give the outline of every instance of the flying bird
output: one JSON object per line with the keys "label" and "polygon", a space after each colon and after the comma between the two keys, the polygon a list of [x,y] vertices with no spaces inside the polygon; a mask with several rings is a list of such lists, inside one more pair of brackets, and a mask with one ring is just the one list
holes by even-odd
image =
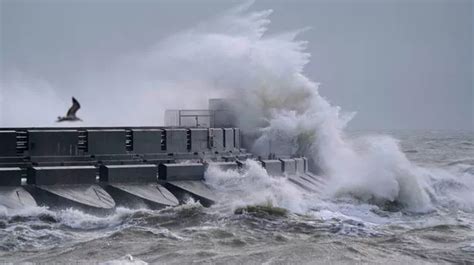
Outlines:
{"label": "flying bird", "polygon": [[80,105],[78,101],[73,97],[72,98],[72,105],[69,109],[65,117],[58,116],[58,118],[56,122],[71,121],[82,121],[81,119],[76,116],[76,112],[80,109]]}

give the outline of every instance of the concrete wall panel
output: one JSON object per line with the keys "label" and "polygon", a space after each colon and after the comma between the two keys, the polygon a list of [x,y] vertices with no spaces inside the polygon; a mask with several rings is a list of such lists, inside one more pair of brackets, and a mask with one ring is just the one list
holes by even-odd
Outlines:
{"label": "concrete wall panel", "polygon": [[21,184],[21,177],[22,171],[20,168],[16,167],[10,167],[8,168],[0,168],[0,186],[20,186]]}
{"label": "concrete wall panel", "polygon": [[166,133],[166,152],[171,153],[180,153],[187,152],[187,134],[186,129],[165,129]]}
{"label": "concrete wall panel", "polygon": [[157,153],[166,152],[161,149],[162,130],[158,129],[132,129],[133,137],[133,152],[138,154]]}
{"label": "concrete wall panel", "polygon": [[234,149],[234,132],[233,128],[225,128],[223,129],[224,143],[224,147],[225,151],[229,151]]}
{"label": "concrete wall panel", "polygon": [[304,172],[307,172],[308,170],[308,166],[309,168],[308,163],[308,159],[305,157],[302,158],[304,162]]}
{"label": "concrete wall panel", "polygon": [[279,160],[262,160],[262,165],[266,170],[269,175],[276,176],[280,176],[283,174],[282,167],[282,162]]}
{"label": "concrete wall panel", "polygon": [[209,133],[208,129],[202,128],[192,128],[190,129],[191,133],[191,152],[202,152],[209,151],[209,141],[208,143],[209,137]]}
{"label": "concrete wall panel", "polygon": [[304,173],[305,171],[305,162],[303,158],[295,158],[294,161],[295,159],[296,167],[296,172],[299,173]]}
{"label": "concrete wall panel", "polygon": [[29,146],[29,154],[32,156],[75,156],[79,154],[78,144],[78,140],[79,132],[76,130],[28,130]]}
{"label": "concrete wall panel", "polygon": [[209,131],[211,136],[212,146],[212,150],[215,151],[220,152],[224,151],[224,144],[223,133],[224,131],[220,128],[210,128]]}
{"label": "concrete wall panel", "polygon": [[122,154],[126,153],[126,131],[121,129],[103,129],[101,130],[87,130],[88,144],[88,154]]}
{"label": "concrete wall panel", "polygon": [[161,164],[159,167],[159,179],[168,181],[189,180],[201,180],[204,178],[204,174],[205,168],[203,164],[199,163],[189,163],[185,164]]}
{"label": "concrete wall panel", "polygon": [[12,156],[16,156],[16,133],[13,129],[8,131],[0,131],[0,157]]}
{"label": "concrete wall panel", "polygon": [[27,184],[46,185],[76,184],[94,184],[96,181],[96,168],[93,166],[59,166],[57,167],[33,167],[28,169],[27,180]]}
{"label": "concrete wall panel", "polygon": [[234,146],[236,149],[240,149],[240,132],[239,128],[234,128]]}
{"label": "concrete wall panel", "polygon": [[99,172],[101,181],[111,183],[141,183],[156,182],[157,178],[158,170],[158,166],[154,165],[145,164],[147,165],[140,164],[142,165],[102,165]]}
{"label": "concrete wall panel", "polygon": [[283,170],[285,174],[293,175],[296,174],[296,161],[293,159],[280,159],[282,162],[283,166]]}

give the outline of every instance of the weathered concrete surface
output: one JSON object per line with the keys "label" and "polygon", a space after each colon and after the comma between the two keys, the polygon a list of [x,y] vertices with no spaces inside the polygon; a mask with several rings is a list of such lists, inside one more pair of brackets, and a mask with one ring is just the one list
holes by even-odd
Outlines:
{"label": "weathered concrete surface", "polygon": [[296,173],[297,173],[301,174],[305,172],[305,162],[303,158],[295,158],[294,161],[295,159],[296,167]]}
{"label": "weathered concrete surface", "polygon": [[224,133],[223,129],[219,128],[210,128],[209,130],[210,134],[210,138],[212,149],[211,147],[212,151],[217,152],[223,152],[224,150],[224,138],[223,133]]}
{"label": "weathered concrete surface", "polygon": [[193,180],[201,180],[204,178],[204,174],[205,168],[203,164],[199,163],[183,163],[181,164],[161,164],[159,167],[159,179],[162,180],[170,181]]}
{"label": "weathered concrete surface", "polygon": [[240,132],[239,128],[234,128],[234,147],[237,149],[241,148],[240,147]]}
{"label": "weathered concrete surface", "polygon": [[17,153],[16,146],[16,131],[12,130],[7,130],[5,131],[0,131],[0,147],[1,145],[0,152],[0,157],[12,156],[16,156],[16,151]]}
{"label": "weathered concrete surface", "polygon": [[231,128],[223,128],[223,138],[224,150],[226,151],[230,151],[234,149],[234,130]]}
{"label": "weathered concrete surface", "polygon": [[[110,184],[109,186],[122,192],[109,192],[114,198],[118,203],[122,197],[126,199],[127,196],[122,193],[127,193],[133,196],[135,196],[149,203],[153,203],[158,205],[169,206],[175,206],[179,204],[178,199],[169,191],[164,187],[158,184],[154,183],[143,184],[119,183],[114,184]],[[106,188],[108,192],[110,188]],[[125,205],[126,203],[120,203]],[[118,196],[113,196],[116,194]]]}
{"label": "weathered concrete surface", "polygon": [[50,167],[33,167],[28,169],[27,178],[27,184],[46,185],[54,185],[77,184],[94,184],[96,181],[96,168],[93,166],[54,166]]}
{"label": "weathered concrete surface", "polygon": [[0,206],[3,206],[7,208],[14,209],[29,207],[35,206],[37,205],[35,200],[28,191],[27,191],[22,187],[0,187]]}
{"label": "weathered concrete surface", "polygon": [[[43,185],[35,187],[39,192],[35,192],[35,196],[38,196],[38,201],[45,202],[51,206],[55,206],[55,201],[59,205],[66,206],[70,203],[87,206],[92,208],[101,209],[111,209],[115,207],[115,202],[109,194],[98,185]],[[47,196],[49,195],[55,195],[53,196]]]}
{"label": "weathered concrete surface", "polygon": [[156,153],[161,153],[166,151],[161,149],[162,134],[163,130],[157,129],[132,129],[133,139],[133,153],[141,154]]}
{"label": "weathered concrete surface", "polygon": [[171,153],[183,153],[187,152],[187,134],[186,129],[165,129],[166,133],[166,152]]}
{"label": "weathered concrete surface", "polygon": [[0,186],[20,186],[21,184],[21,177],[22,172],[21,168],[17,167],[6,167],[4,168],[0,168]]}
{"label": "weathered concrete surface", "polygon": [[140,183],[155,182],[157,181],[158,169],[157,165],[151,164],[138,164],[134,165],[102,165],[99,170],[100,180],[101,182],[116,183]]}
{"label": "weathered concrete surface", "polygon": [[269,175],[274,176],[279,176],[283,175],[282,164],[283,163],[279,160],[261,160],[262,164],[262,165],[266,170]]}
{"label": "weathered concrete surface", "polygon": [[78,139],[79,133],[77,130],[28,130],[28,147],[29,145],[28,151],[31,156],[74,156],[79,154],[78,143],[79,137]]}
{"label": "weathered concrete surface", "polygon": [[209,145],[208,139],[209,137],[209,133],[208,129],[202,128],[192,128],[190,129],[191,135],[191,152],[203,152],[208,151],[210,150]]}
{"label": "weathered concrete surface", "polygon": [[89,154],[126,154],[126,131],[122,129],[105,129],[97,130],[93,129],[91,130],[87,130],[87,150]]}
{"label": "weathered concrete surface", "polygon": [[280,159],[282,163],[283,167],[283,169],[284,173],[288,175],[292,175],[296,174],[296,161],[293,159]]}
{"label": "weathered concrete surface", "polygon": [[167,182],[167,186],[171,185],[189,193],[205,199],[211,202],[216,202],[217,200],[215,193],[210,187],[203,182],[201,181],[191,181],[187,180],[185,181],[171,181]]}

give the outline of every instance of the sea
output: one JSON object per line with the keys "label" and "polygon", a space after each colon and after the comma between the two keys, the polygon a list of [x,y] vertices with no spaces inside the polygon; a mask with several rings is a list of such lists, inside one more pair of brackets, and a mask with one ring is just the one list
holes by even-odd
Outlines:
{"label": "sea", "polygon": [[[0,263],[79,264],[474,264],[474,133],[470,131],[388,131],[383,133],[395,138],[404,154],[413,165],[425,172],[423,176],[429,198],[429,206],[422,210],[414,210],[399,203],[366,199],[347,193],[328,193],[323,190],[316,194],[300,194],[297,188],[280,189],[287,184],[282,177],[259,176],[258,168],[245,173],[213,172],[208,184],[216,190],[219,201],[211,207],[205,208],[197,201],[191,200],[182,205],[158,210],[117,208],[115,212],[105,216],[92,215],[75,209],[53,210],[43,207],[14,210],[0,209]],[[382,132],[354,131],[349,133],[349,137]],[[327,191],[334,182],[327,181]],[[259,182],[261,178],[267,178],[263,183]],[[257,187],[249,192],[249,186]],[[271,178],[281,178],[275,182]],[[263,200],[254,200],[263,196]]]}

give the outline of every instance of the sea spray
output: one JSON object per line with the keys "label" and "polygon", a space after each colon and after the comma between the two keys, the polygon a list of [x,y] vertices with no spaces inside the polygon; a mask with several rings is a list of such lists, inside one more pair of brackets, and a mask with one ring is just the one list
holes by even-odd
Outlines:
{"label": "sea spray", "polygon": [[305,213],[311,208],[311,196],[300,189],[283,176],[279,177],[275,177],[269,176],[265,169],[256,161],[252,160],[247,160],[244,164],[243,168],[239,170],[227,169],[229,170],[223,170],[217,166],[211,165],[206,172],[206,183],[213,187],[215,190],[219,191],[219,204],[223,204],[229,206],[229,211],[234,211],[235,209],[249,205],[271,205],[277,207],[281,207],[299,213]]}
{"label": "sea spray", "polygon": [[[393,202],[413,211],[430,210],[434,197],[431,183],[434,178],[408,160],[400,149],[396,140],[387,136],[369,136],[354,138],[346,135],[345,128],[354,114],[341,112],[340,107],[331,105],[318,91],[318,84],[305,76],[304,67],[309,62],[310,54],[305,51],[306,43],[298,39],[299,30],[278,33],[270,35],[266,33],[272,11],[247,11],[250,5],[246,4],[231,10],[213,19],[164,39],[146,51],[123,56],[110,63],[111,67],[99,73],[89,73],[78,79],[82,81],[71,85],[82,105],[81,114],[84,120],[83,126],[106,125],[156,125],[162,123],[164,110],[171,108],[206,108],[209,97],[224,97],[233,99],[238,116],[238,125],[245,134],[253,135],[255,140],[250,146],[252,152],[261,155],[285,153],[289,155],[304,155],[311,159],[329,181],[326,195],[334,197],[349,196],[376,203]],[[39,82],[16,82],[2,77],[2,90],[11,100],[2,99],[2,115],[8,118],[8,126],[31,124],[40,126],[49,124],[45,119],[54,119],[62,111],[40,107],[45,104],[66,110],[69,100],[61,100],[49,85],[38,86],[34,84]],[[283,206],[299,211],[310,208],[311,201],[306,201],[295,191],[291,196],[297,199],[287,201],[277,198],[281,194],[267,195]],[[36,110],[30,113],[14,111],[18,105],[28,105]],[[270,179],[261,172],[255,172],[257,178]],[[233,173],[228,177],[238,179],[241,175]],[[286,183],[270,184],[261,187],[284,185]],[[467,186],[467,194],[473,190]],[[274,181],[285,182],[283,178]],[[105,102],[97,98],[107,98]]]}

